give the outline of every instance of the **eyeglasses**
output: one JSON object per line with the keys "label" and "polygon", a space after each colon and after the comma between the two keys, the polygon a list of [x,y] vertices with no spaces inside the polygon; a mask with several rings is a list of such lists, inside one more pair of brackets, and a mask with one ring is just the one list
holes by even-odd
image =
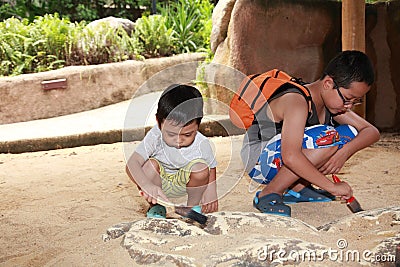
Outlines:
{"label": "eyeglasses", "polygon": [[363,99],[361,98],[356,98],[352,100],[345,98],[341,92],[338,85],[336,83],[333,79],[332,80],[334,84],[334,89],[336,89],[338,93],[338,94],[342,100],[344,106],[353,105],[353,106],[362,104],[363,103]]}

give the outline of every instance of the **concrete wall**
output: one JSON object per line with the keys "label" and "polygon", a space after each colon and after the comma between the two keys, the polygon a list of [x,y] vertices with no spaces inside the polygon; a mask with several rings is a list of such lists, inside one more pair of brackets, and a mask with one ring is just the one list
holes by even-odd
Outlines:
{"label": "concrete wall", "polygon": [[[0,124],[5,124],[54,117],[93,109],[130,99],[134,95],[138,95],[154,91],[164,90],[172,81],[176,82],[181,80],[186,82],[193,77],[197,67],[197,61],[203,61],[206,56],[202,52],[193,54],[184,54],[167,58],[151,59],[140,61],[129,61],[117,63],[87,66],[75,66],[47,72],[0,78]],[[53,81],[60,79],[66,79],[66,87],[49,90],[43,89],[42,81]],[[143,84],[156,74],[162,76],[157,79],[158,84]],[[175,73],[167,71],[172,66]],[[184,69],[178,69],[180,65],[184,65]],[[195,63],[188,65],[189,61]]]}

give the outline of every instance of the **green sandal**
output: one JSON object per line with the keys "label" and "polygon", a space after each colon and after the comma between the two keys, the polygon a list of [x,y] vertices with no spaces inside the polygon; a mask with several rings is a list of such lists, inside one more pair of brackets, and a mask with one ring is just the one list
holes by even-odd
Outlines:
{"label": "green sandal", "polygon": [[155,205],[150,207],[146,214],[147,218],[160,218],[165,219],[166,217],[166,208],[163,206],[159,204],[155,204]]}

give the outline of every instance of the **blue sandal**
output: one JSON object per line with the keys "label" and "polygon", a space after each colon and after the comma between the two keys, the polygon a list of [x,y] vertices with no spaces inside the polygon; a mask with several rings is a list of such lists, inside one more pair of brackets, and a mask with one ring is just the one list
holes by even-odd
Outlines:
{"label": "blue sandal", "polygon": [[292,204],[302,202],[329,202],[333,200],[335,200],[335,196],[331,195],[328,191],[315,189],[314,188],[310,186],[304,188],[298,192],[296,192],[292,190],[287,191],[287,193],[283,195],[283,203],[288,204]]}
{"label": "blue sandal", "polygon": [[263,213],[271,214],[289,217],[291,216],[291,208],[283,203],[282,197],[278,194],[274,193],[269,194],[259,198],[259,193],[262,191],[258,191],[255,196],[253,200],[253,206]]}
{"label": "blue sandal", "polygon": [[200,214],[203,214],[201,210],[201,206],[199,204],[198,206],[194,206],[193,205],[192,210]]}
{"label": "blue sandal", "polygon": [[150,207],[146,214],[147,218],[160,218],[165,219],[166,217],[166,208],[163,206],[159,204],[155,204],[154,206]]}

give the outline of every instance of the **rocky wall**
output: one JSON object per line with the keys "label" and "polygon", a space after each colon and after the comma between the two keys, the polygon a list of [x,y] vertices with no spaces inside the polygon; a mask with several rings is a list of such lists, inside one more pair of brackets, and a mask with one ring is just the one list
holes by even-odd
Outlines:
{"label": "rocky wall", "polygon": [[[286,0],[220,0],[214,10],[213,19],[213,29],[211,37],[211,46],[215,54],[213,63],[229,66],[246,74],[258,73],[274,68],[282,69],[309,82],[319,78],[324,67],[331,58],[341,50],[341,2],[321,0],[298,1]],[[400,1],[391,1],[366,6],[366,53],[372,58],[376,71],[376,83],[367,95],[366,118],[380,129],[389,130],[400,130],[400,68],[398,63],[400,58]],[[211,91],[223,101],[227,101],[231,98],[232,92],[216,85]],[[210,79],[214,81],[220,80],[223,73],[214,72]]]}

